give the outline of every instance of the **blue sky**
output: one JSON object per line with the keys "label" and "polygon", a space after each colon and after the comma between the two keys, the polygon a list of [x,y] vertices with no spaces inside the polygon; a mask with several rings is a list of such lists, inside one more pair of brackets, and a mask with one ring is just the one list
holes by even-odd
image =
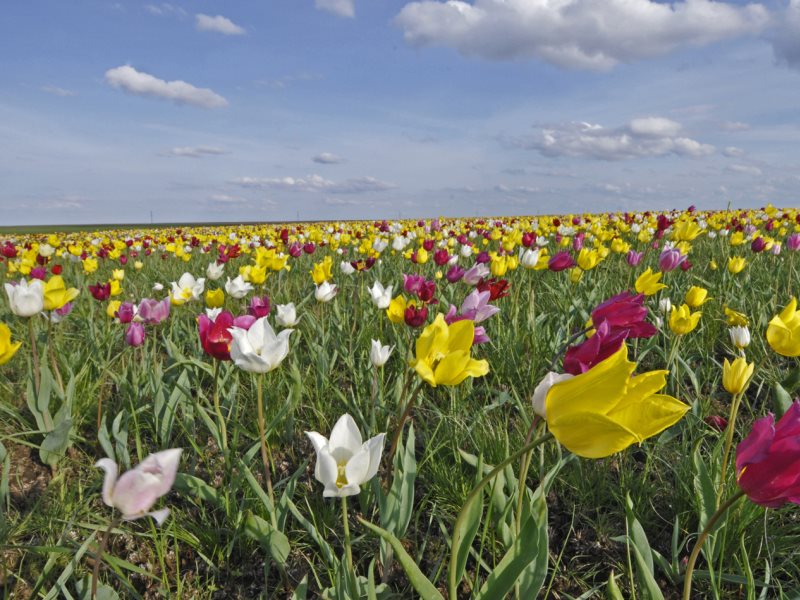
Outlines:
{"label": "blue sky", "polygon": [[134,222],[164,222],[399,217],[494,214],[525,214],[683,207],[798,205],[800,187],[800,0],[755,3],[697,0],[669,3],[646,0],[314,0],[135,2],[42,0],[7,4],[0,28],[0,223],[11,224]]}

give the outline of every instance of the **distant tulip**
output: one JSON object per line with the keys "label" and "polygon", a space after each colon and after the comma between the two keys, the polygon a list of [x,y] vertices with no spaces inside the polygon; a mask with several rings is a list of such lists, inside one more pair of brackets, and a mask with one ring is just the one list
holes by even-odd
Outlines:
{"label": "distant tulip", "polygon": [[632,267],[635,267],[639,265],[643,257],[644,256],[642,252],[638,252],[631,250],[627,253],[626,258],[627,264]]}
{"label": "distant tulip", "polygon": [[659,257],[659,267],[662,272],[669,272],[679,267],[685,261],[687,257],[682,254],[677,248],[669,248],[662,251]]}
{"label": "distant tulip", "polygon": [[563,251],[557,253],[550,258],[548,263],[548,267],[551,271],[558,272],[574,267],[576,264],[569,252]]}
{"label": "distant tulip", "polygon": [[294,327],[298,321],[294,303],[287,303],[289,304],[277,305],[276,309],[277,313],[276,318],[276,322],[282,327],[288,327],[286,328]]}
{"label": "distant tulip", "polygon": [[449,283],[455,283],[464,278],[465,270],[458,265],[456,263],[450,267],[445,275],[445,277]]}
{"label": "distant tulip", "polygon": [[728,261],[727,267],[728,271],[732,274],[737,274],[741,272],[745,267],[747,263],[746,259],[742,257],[731,257]]}
{"label": "distant tulip", "polygon": [[217,280],[224,275],[225,265],[224,263],[219,263],[215,261],[209,264],[206,269],[206,275],[209,280]]}
{"label": "distant tulip", "polygon": [[332,300],[338,292],[337,286],[326,281],[324,281],[315,287],[315,297],[317,301],[326,303]]}
{"label": "distant tulip", "polygon": [[372,364],[376,367],[382,367],[388,360],[394,348],[387,345],[383,346],[378,340],[371,340],[370,357]]}
{"label": "distant tulip", "polygon": [[22,317],[31,317],[41,312],[44,308],[44,286],[41,280],[34,280],[29,283],[26,279],[22,279],[17,283],[6,283],[4,287],[8,297],[11,310],[16,315]]}
{"label": "distant tulip", "polygon": [[765,239],[761,237],[756,237],[751,243],[751,250],[755,253],[759,253],[765,250],[767,245]]}
{"label": "distant tulip", "polygon": [[499,279],[494,279],[482,280],[476,286],[477,290],[482,292],[485,291],[490,291],[490,300],[496,300],[508,296],[510,285],[507,279]]}
{"label": "distant tulip", "polygon": [[421,327],[427,319],[428,314],[428,310],[427,306],[423,305],[420,307],[416,306],[413,302],[409,302],[406,306],[403,317],[406,324],[411,327]]}
{"label": "distant tulip", "polygon": [[490,269],[483,264],[477,263],[472,267],[464,272],[463,281],[468,284],[473,286],[479,283],[490,274]]}
{"label": "distant tulip", "polygon": [[653,274],[652,269],[648,268],[637,279],[635,283],[635,289],[638,293],[642,293],[648,296],[655,294],[658,291],[667,287],[666,285],[660,282],[662,276],[661,272]]}
{"label": "distant tulip", "polygon": [[224,302],[225,295],[222,289],[218,289],[213,290],[209,289],[205,291],[205,302],[207,307],[212,308],[219,308],[223,306]]}
{"label": "distant tulip", "polygon": [[205,278],[200,278],[196,279],[188,272],[182,275],[178,282],[172,282],[171,302],[176,305],[182,305],[190,301],[195,301],[199,299],[203,292],[205,287]]}
{"label": "distant tulip", "polygon": [[789,250],[796,251],[800,250],[800,233],[793,233],[787,238],[786,242],[786,246]]}
{"label": "distant tulip", "polygon": [[345,275],[349,275],[353,274],[356,270],[354,266],[349,263],[351,262],[345,261],[340,261],[340,271]]}
{"label": "distant tulip", "polygon": [[481,291],[474,289],[465,299],[462,304],[460,312],[462,316],[473,321],[477,324],[484,321],[500,311],[500,308],[489,304],[491,293],[490,291]]}
{"label": "distant tulip", "polygon": [[246,371],[256,373],[265,373],[273,370],[278,367],[288,354],[289,350],[289,337],[293,329],[284,329],[277,336],[265,316],[254,322],[248,330],[234,326],[229,330],[233,338],[230,350],[231,359],[240,368]]}

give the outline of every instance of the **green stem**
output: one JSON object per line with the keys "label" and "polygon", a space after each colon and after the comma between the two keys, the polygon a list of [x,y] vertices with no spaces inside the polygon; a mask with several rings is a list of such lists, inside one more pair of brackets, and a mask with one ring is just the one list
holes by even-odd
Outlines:
{"label": "green stem", "polygon": [[544,435],[531,442],[512,455],[508,457],[488,473],[471,491],[466,500],[453,528],[453,538],[451,544],[453,550],[451,554],[448,579],[449,600],[457,600],[457,588],[459,583],[456,579],[457,557],[455,550],[460,544],[459,533],[463,528],[464,521],[468,518],[469,511],[464,509],[469,507],[477,495],[507,466],[543,443],[553,438],[552,432]]}
{"label": "green stem", "polygon": [[29,318],[28,320],[30,340],[31,340],[34,381],[36,394],[38,395],[40,387],[40,367],[39,358],[34,327],[33,318]]}
{"label": "green stem", "polygon": [[688,560],[684,577],[684,584],[682,600],[689,600],[691,596],[692,576],[695,564],[699,554],[706,539],[717,522],[733,504],[746,493],[740,489],[719,507],[715,513],[711,516],[698,538]]}
{"label": "green stem", "polygon": [[390,448],[387,459],[390,466],[395,452],[406,421],[407,421],[424,382],[420,381],[413,392],[409,401],[406,405],[405,409],[401,416],[390,446]]}
{"label": "green stem", "polygon": [[350,535],[348,514],[347,507],[347,496],[341,498],[343,527],[344,531],[344,539],[345,553],[348,572],[355,578]]}
{"label": "green stem", "polygon": [[725,488],[727,468],[729,458],[732,445],[735,423],[743,394],[740,393],[733,396],[726,432],[726,436],[722,462],[719,486],[716,496],[716,505],[718,506]]}
{"label": "green stem", "polygon": [[[518,482],[517,502],[517,506],[515,522],[517,535],[521,528],[522,509],[523,505],[524,493],[526,486],[527,473],[528,473],[532,459],[533,452],[531,451],[522,456],[522,460]],[[539,419],[538,414],[533,420],[526,435],[525,442],[525,446],[530,443]]]}
{"label": "green stem", "polygon": [[213,401],[216,414],[219,424],[222,446],[223,456],[227,456],[227,429],[226,422],[222,413],[219,400],[219,393],[218,376],[220,360],[214,360],[213,387]]}
{"label": "green stem", "polygon": [[122,519],[119,516],[111,521],[108,527],[104,532],[100,540],[100,545],[95,560],[92,577],[91,591],[90,600],[95,600],[97,592],[100,565],[102,561],[102,557],[106,549],[109,536],[112,530],[120,524]]}
{"label": "green stem", "polygon": [[272,509],[270,514],[272,525],[278,530],[277,521],[276,506],[271,476],[270,459],[266,436],[266,425],[264,416],[263,401],[263,383],[264,375],[261,374],[256,377],[257,392],[259,437],[262,459],[265,475],[265,479],[268,495],[272,504]]}

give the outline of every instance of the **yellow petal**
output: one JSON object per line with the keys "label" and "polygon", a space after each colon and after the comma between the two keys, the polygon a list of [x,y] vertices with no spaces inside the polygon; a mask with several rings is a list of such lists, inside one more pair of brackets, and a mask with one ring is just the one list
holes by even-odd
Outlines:
{"label": "yellow petal", "polygon": [[679,421],[690,407],[672,396],[654,394],[629,402],[627,397],[614,412],[607,416],[622,426],[632,431],[639,441],[643,440],[658,434]]}
{"label": "yellow petal", "polygon": [[[474,322],[471,320],[464,320],[453,323],[449,327],[448,350],[453,351],[459,350],[469,352],[472,346],[474,338]],[[441,316],[441,314],[437,316],[437,321]]]}
{"label": "yellow petal", "polygon": [[551,422],[548,405],[548,427],[550,431],[562,445],[575,454],[587,458],[602,458],[618,452],[639,441],[636,435],[622,424],[616,422],[601,414],[577,413],[564,417],[555,422]]}

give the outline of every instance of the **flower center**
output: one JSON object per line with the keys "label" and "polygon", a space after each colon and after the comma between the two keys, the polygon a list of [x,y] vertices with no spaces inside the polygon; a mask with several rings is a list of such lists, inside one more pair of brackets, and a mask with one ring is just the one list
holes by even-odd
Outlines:
{"label": "flower center", "polygon": [[336,481],[337,488],[341,489],[348,484],[346,473],[346,463],[340,463],[337,465],[338,469],[338,475]]}

